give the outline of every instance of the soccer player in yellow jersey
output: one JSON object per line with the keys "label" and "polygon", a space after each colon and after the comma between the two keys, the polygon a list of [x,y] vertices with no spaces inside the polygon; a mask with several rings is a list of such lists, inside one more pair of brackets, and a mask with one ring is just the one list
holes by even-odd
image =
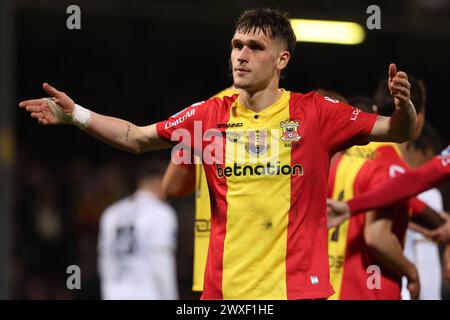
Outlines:
{"label": "soccer player in yellow jersey", "polygon": [[[395,102],[395,110],[390,117],[378,117],[313,92],[305,94],[293,92],[279,88],[280,75],[287,66],[294,51],[296,40],[289,20],[285,14],[273,9],[253,9],[246,11],[239,17],[231,43],[231,59],[234,85],[240,93],[230,97],[216,98],[192,105],[167,120],[145,126],[137,126],[127,121],[98,114],[75,104],[69,96],[45,83],[44,90],[54,98],[23,101],[18,105],[27,110],[41,124],[75,124],[91,135],[120,149],[135,153],[174,147],[172,155],[178,159],[184,148],[202,157],[211,200],[211,231],[202,299],[312,299],[329,297],[334,292],[329,281],[326,214],[327,181],[331,155],[356,144],[365,144],[371,141],[389,141],[402,142],[410,139],[415,131],[416,114],[410,98],[410,86],[405,72],[398,72],[394,64],[390,64],[388,74],[390,92]],[[198,51],[198,61],[205,54],[212,54],[207,47]],[[355,74],[356,82],[364,76]],[[143,102],[151,100],[143,94]]]}
{"label": "soccer player in yellow jersey", "polygon": [[[167,198],[172,198],[189,195],[195,190],[195,214],[194,237],[194,250],[193,281],[192,290],[196,292],[203,292],[203,282],[210,235],[210,222],[211,212],[209,192],[205,172],[201,164],[195,164],[177,165],[171,162],[168,167],[164,176],[162,187],[163,191]],[[237,89],[231,87],[221,91],[211,98],[222,98],[226,96],[230,97],[234,94],[238,93]]]}

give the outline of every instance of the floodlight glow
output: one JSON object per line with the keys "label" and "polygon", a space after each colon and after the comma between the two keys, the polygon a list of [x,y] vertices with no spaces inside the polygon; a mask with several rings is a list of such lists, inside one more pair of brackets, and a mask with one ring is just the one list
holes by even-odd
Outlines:
{"label": "floodlight glow", "polygon": [[353,22],[337,21],[314,20],[304,19],[290,19],[292,27],[299,42],[313,42],[337,44],[354,45],[362,43],[365,38],[365,32],[361,25]]}

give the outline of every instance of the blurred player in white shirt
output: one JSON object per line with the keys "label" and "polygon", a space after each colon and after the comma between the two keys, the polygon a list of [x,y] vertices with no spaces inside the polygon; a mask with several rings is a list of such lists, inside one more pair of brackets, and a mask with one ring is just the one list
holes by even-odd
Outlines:
{"label": "blurred player in white shirt", "polygon": [[[406,235],[404,252],[406,257],[415,264],[418,270],[421,284],[420,300],[441,300],[442,270],[438,245],[420,233],[409,228]],[[408,144],[405,155],[405,159],[412,168],[418,167],[430,161],[441,149],[440,137],[433,127],[428,123],[426,123],[420,136],[414,141]],[[430,207],[437,212],[442,214],[443,210],[443,200],[440,191],[436,188],[432,188],[418,195],[418,198]],[[410,300],[409,293],[406,288],[406,279],[403,279],[402,300]]]}
{"label": "blurred player in white shirt", "polygon": [[103,213],[100,223],[98,250],[99,259],[98,263],[102,298],[108,300],[112,299],[123,300],[131,299],[142,300],[169,300],[178,299],[178,293],[176,277],[176,263],[177,221],[175,212],[169,205],[162,200],[161,187],[161,182],[164,166],[148,164],[140,170],[138,176],[138,186],[135,193],[109,206]]}

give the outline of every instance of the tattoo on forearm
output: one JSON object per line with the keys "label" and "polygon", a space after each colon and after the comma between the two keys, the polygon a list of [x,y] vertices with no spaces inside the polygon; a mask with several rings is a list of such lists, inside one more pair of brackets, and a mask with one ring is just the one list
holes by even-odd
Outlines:
{"label": "tattoo on forearm", "polygon": [[127,126],[127,130],[126,134],[125,141],[128,142],[128,138],[131,131],[131,124],[128,123]]}
{"label": "tattoo on forearm", "polygon": [[386,118],[383,116],[377,116],[376,122],[379,122],[384,120]]}

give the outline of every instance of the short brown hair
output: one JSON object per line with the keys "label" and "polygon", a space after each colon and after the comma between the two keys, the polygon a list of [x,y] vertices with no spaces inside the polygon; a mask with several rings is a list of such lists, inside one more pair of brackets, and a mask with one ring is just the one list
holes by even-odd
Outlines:
{"label": "short brown hair", "polygon": [[273,38],[277,37],[280,38],[286,42],[287,50],[291,55],[293,55],[296,43],[296,38],[290,22],[286,13],[274,9],[266,8],[258,8],[244,11],[237,20],[235,30],[246,34],[251,32],[255,32],[258,28],[268,37]]}

